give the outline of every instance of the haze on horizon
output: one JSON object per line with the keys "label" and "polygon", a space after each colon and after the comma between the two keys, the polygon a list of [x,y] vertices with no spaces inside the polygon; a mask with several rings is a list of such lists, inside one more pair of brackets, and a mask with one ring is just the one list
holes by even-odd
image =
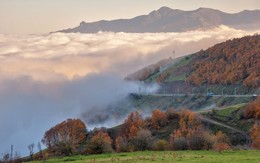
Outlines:
{"label": "haze on horizon", "polygon": [[93,1],[89,0],[77,0],[76,2],[71,0],[28,0],[0,0],[0,18],[1,22],[0,29],[0,33],[5,34],[32,34],[47,33],[76,26],[82,21],[91,22],[101,20],[108,20],[124,18],[132,18],[136,16],[146,14],[163,6],[166,6],[174,9],[189,10],[194,10],[200,7],[204,7],[216,9],[226,12],[231,13],[239,12],[245,10],[254,10],[260,8],[260,0],[236,0],[234,6],[234,1],[216,0],[207,1],[201,0],[194,0],[191,2],[188,0],[165,0],[150,2],[150,0],[144,0],[140,1],[134,0],[130,1],[124,0],[117,0],[109,1],[97,0]]}

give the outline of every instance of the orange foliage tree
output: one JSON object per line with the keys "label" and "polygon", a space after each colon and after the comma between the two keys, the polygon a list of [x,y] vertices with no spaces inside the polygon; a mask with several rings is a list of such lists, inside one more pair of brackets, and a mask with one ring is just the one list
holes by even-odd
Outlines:
{"label": "orange foliage tree", "polygon": [[173,149],[179,150],[188,149],[196,150],[203,149],[208,149],[212,148],[214,142],[213,137],[210,133],[203,129],[200,120],[197,115],[193,112],[188,110],[184,110],[179,113],[179,128],[173,131],[173,132],[170,136],[170,144],[172,145]]}
{"label": "orange foliage tree", "polygon": [[186,138],[190,132],[197,129],[200,125],[200,122],[196,114],[196,113],[193,112],[188,110],[182,110],[179,114],[179,129],[174,130],[174,131],[171,136],[173,139],[176,138],[182,138],[182,137]]}
{"label": "orange foliage tree", "polygon": [[255,149],[260,149],[260,125],[256,123],[252,126],[250,133],[251,138],[252,142],[252,147],[257,148]]}
{"label": "orange foliage tree", "polygon": [[221,152],[225,150],[227,150],[231,149],[230,143],[231,144],[229,137],[227,135],[220,131],[218,131],[215,135],[215,141],[213,149],[216,151]]}
{"label": "orange foliage tree", "polygon": [[155,129],[159,129],[164,126],[168,123],[168,118],[166,113],[161,111],[162,110],[157,109],[153,111],[152,114],[151,118],[149,118],[150,124],[151,127]]}
{"label": "orange foliage tree", "polygon": [[257,101],[254,101],[248,105],[246,109],[244,111],[244,116],[247,118],[253,118],[260,119],[260,102],[259,100],[255,100]]}
{"label": "orange foliage tree", "polygon": [[139,130],[140,131],[144,126],[144,122],[142,117],[137,111],[135,112],[131,112],[127,119],[124,122],[121,127],[121,134],[122,136],[128,138],[126,139],[131,139],[134,135],[135,137]]}
{"label": "orange foliage tree", "polygon": [[42,143],[46,145],[49,149],[52,152],[59,155],[69,155],[75,152],[77,152],[76,151],[80,144],[84,142],[86,137],[86,125],[79,119],[67,119],[67,120],[60,123],[53,127],[47,131],[46,131],[42,140]]}

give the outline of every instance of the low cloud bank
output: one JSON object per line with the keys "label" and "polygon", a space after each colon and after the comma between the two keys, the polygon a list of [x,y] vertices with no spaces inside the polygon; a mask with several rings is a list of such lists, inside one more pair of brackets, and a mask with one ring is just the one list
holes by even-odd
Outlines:
{"label": "low cloud bank", "polygon": [[[208,47],[225,40],[255,33],[232,29],[224,26],[220,27],[209,31],[195,31],[180,33],[111,33],[83,34],[73,33],[69,34],[57,33],[42,35],[28,35],[24,36],[10,35],[0,35],[0,136],[0,153],[7,151],[12,143],[17,151],[19,151],[24,155],[28,154],[27,145],[31,143],[36,143],[40,141],[45,131],[52,126],[68,118],[76,118],[80,117],[84,119],[89,127],[93,127],[94,125],[111,126],[120,122],[125,117],[118,114],[116,120],[110,121],[112,115],[104,109],[119,101],[132,92],[137,92],[140,86],[143,90],[152,91],[156,91],[157,85],[151,87],[143,88],[143,84],[137,83],[126,82],[122,79],[130,73],[135,71],[145,66],[164,58],[173,57],[172,51],[175,50],[175,57],[189,54]],[[91,116],[99,112],[106,113],[99,119],[91,119]]]}

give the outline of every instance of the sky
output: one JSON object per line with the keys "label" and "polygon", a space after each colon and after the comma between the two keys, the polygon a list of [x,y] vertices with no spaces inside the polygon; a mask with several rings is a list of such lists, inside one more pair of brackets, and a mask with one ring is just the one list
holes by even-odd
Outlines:
{"label": "sky", "polygon": [[122,18],[131,18],[140,15],[146,14],[163,6],[166,6],[175,9],[190,10],[194,10],[200,7],[205,7],[217,9],[227,12],[232,13],[241,11],[245,9],[249,10],[260,9],[260,0],[207,0],[209,1],[201,0],[140,0],[86,0],[15,0],[0,0],[0,33],[9,34],[28,34],[47,33],[58,30],[78,26],[81,21],[91,22],[105,19],[108,20]]}

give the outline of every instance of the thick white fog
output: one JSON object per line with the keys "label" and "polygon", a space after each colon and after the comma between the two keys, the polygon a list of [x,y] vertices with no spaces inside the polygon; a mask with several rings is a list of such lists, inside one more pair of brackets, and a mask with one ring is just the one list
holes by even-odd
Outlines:
{"label": "thick white fog", "polygon": [[[125,76],[145,66],[164,58],[173,57],[172,52],[174,49],[176,53],[175,57],[186,55],[209,47],[220,41],[255,33],[232,29],[223,26],[208,31],[195,31],[180,33],[145,33],[141,34],[129,33],[116,33],[102,32],[95,34],[85,34],[73,33],[69,34],[59,33],[55,33],[43,35],[0,35],[0,148],[0,153],[8,151],[11,145],[14,145],[14,149],[21,152],[24,155],[28,154],[27,148],[28,144],[36,143],[40,141],[45,131],[52,126],[68,118],[76,118],[80,117],[82,113],[88,113],[95,112],[94,108],[102,108],[127,96],[128,93],[138,91],[139,84],[122,81]],[[120,122],[123,116],[116,121],[103,122],[95,125],[111,126]],[[154,90],[158,89],[156,85],[152,89]],[[93,123],[86,126],[92,127]]]}

